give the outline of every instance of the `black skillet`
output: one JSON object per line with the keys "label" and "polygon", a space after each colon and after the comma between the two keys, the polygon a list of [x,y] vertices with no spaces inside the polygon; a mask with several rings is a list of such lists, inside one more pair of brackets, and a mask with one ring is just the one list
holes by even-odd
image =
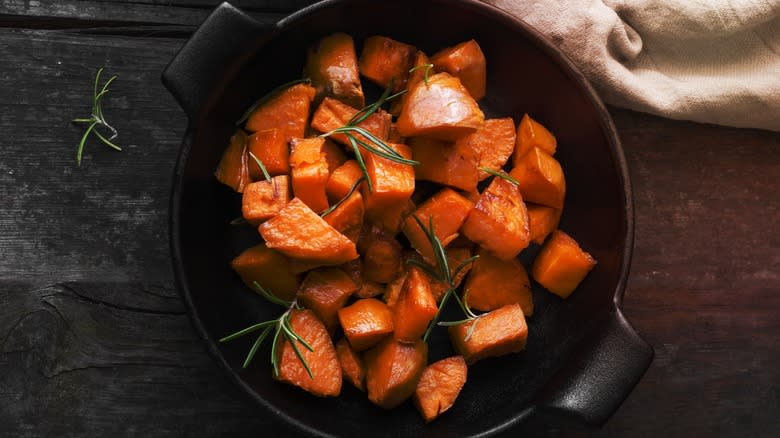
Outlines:
{"label": "black skillet", "polygon": [[[536,413],[593,425],[602,424],[627,396],[652,361],[653,350],[634,332],[619,310],[630,265],[634,226],[631,190],[625,160],[611,119],[590,85],[562,54],[528,26],[498,10],[476,1],[414,0],[374,1],[360,0],[332,0],[310,6],[271,26],[264,26],[226,3],[216,8],[163,72],[163,81],[190,118],[176,168],[171,203],[171,244],[176,278],[196,326],[214,356],[232,378],[261,405],[260,414],[273,415],[302,432],[326,435],[383,435],[482,436],[508,430]],[[350,33],[358,44],[366,37],[377,33],[410,43],[429,53],[473,37],[480,43],[488,61],[488,95],[481,103],[490,115],[519,117],[527,112],[550,128],[559,140],[557,157],[565,168],[568,190],[561,226],[600,262],[570,298],[564,301],[534,285],[535,315],[529,319],[530,333],[526,352],[484,361],[470,367],[468,381],[453,409],[427,426],[409,404],[388,412],[371,405],[363,394],[346,384],[339,399],[319,399],[272,379],[267,346],[263,346],[247,371],[240,366],[252,339],[221,345],[214,341],[238,329],[276,315],[278,311],[247,290],[229,268],[229,260],[258,239],[254,229],[228,225],[239,213],[240,198],[215,180],[212,173],[242,112],[256,99],[278,85],[300,77],[307,46],[335,30]],[[443,332],[431,338],[431,360],[451,354]]]}

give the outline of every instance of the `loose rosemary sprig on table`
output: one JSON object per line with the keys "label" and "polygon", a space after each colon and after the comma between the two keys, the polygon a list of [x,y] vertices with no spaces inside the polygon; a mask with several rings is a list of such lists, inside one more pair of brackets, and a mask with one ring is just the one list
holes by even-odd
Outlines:
{"label": "loose rosemary sprig on table", "polygon": [[[106,122],[103,112],[102,105],[102,99],[109,91],[108,87],[118,76],[113,76],[101,86],[98,92],[100,77],[103,70],[101,66],[96,73],[93,89],[92,109],[90,117],[86,118],[77,118],[72,120],[73,123],[82,123],[89,124],[81,139],[78,146],[76,160],[77,158],[77,165],[80,166],[85,145],[90,133],[94,133],[104,144],[118,151],[123,149],[111,141],[117,137],[117,130]],[[100,126],[108,130],[112,133],[108,138],[99,132]]]}
{"label": "loose rosemary sprig on table", "polygon": [[265,299],[288,309],[278,318],[252,325],[220,339],[220,343],[227,342],[255,331],[262,330],[249,351],[241,367],[247,368],[255,355],[258,348],[274,329],[274,335],[271,350],[271,362],[273,366],[275,376],[279,377],[279,366],[277,352],[282,335],[289,341],[296,355],[303,365],[312,380],[313,374],[306,360],[303,356],[297,344],[300,343],[310,351],[314,351],[313,347],[308,343],[292,329],[289,318],[292,310],[300,309],[296,301],[286,301],[277,297],[265,289],[259,283],[254,282],[255,287]]}

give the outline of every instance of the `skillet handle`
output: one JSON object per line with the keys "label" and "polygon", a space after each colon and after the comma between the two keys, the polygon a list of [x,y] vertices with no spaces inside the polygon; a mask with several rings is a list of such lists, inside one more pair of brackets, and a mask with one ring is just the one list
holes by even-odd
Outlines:
{"label": "skillet handle", "polygon": [[543,411],[595,427],[602,425],[620,405],[639,381],[651,363],[654,355],[652,347],[639,337],[624,317],[620,310],[616,308],[590,332],[581,350],[572,355],[575,359],[558,372],[554,376],[542,391],[539,406]]}
{"label": "skillet handle", "polygon": [[162,81],[191,119],[196,118],[214,93],[226,84],[237,64],[248,58],[261,37],[271,33],[273,25],[263,24],[242,12],[227,2],[223,2],[211,13],[180,50],[162,73]]}

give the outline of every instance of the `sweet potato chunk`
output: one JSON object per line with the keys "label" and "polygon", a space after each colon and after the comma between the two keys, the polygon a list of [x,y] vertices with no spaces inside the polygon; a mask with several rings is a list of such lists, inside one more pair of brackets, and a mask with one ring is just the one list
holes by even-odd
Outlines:
{"label": "sweet potato chunk", "polygon": [[288,256],[298,258],[308,262],[331,264],[335,265],[347,262],[358,257],[355,244],[327,223],[298,198],[293,198],[277,215],[259,226],[259,231],[269,248],[273,248]]}
{"label": "sweet potato chunk", "polygon": [[520,161],[509,174],[520,182],[520,190],[524,200],[556,208],[563,208],[566,188],[564,174],[558,161],[539,148],[532,148]]}
{"label": "sweet potato chunk", "polygon": [[364,205],[362,196],[358,191],[354,192],[337,207],[331,212],[324,216],[325,222],[357,244],[363,224],[364,214]]}
{"label": "sweet potato chunk", "polygon": [[[469,248],[456,248],[448,247],[446,253],[449,267],[450,267],[451,275],[455,274],[455,269],[472,256],[472,250]],[[449,288],[449,286],[446,282],[435,279],[430,279],[431,288],[431,292],[437,302],[440,302],[446,292]],[[456,288],[459,286],[465,277],[473,267],[473,263],[469,263],[452,279]]]}
{"label": "sweet potato chunk", "polygon": [[436,301],[431,293],[428,277],[418,267],[410,266],[400,295],[396,304],[393,308],[394,324],[394,335],[396,339],[405,342],[413,342],[422,337],[426,331],[430,322],[435,316],[438,310]]}
{"label": "sweet potato chunk", "polygon": [[405,88],[410,69],[412,68],[417,50],[414,46],[397,41],[387,37],[379,36],[371,36],[364,41],[359,63],[360,73],[371,81],[384,88],[390,85],[392,80],[393,91],[397,92]]}
{"label": "sweet potato chunk", "polygon": [[338,323],[337,311],[343,307],[352,294],[357,290],[357,286],[346,273],[337,268],[320,268],[308,272],[301,285],[297,295],[299,304],[313,311],[318,318],[322,321],[330,333],[334,331]]}
{"label": "sweet potato chunk", "polygon": [[[289,148],[288,143],[283,134],[279,129],[274,128],[265,130],[259,131],[249,136],[248,141],[248,150],[263,164],[270,175],[275,176],[289,173],[290,169],[289,164]],[[263,180],[264,178],[262,171],[255,161],[250,157],[248,161],[250,176],[254,181]]]}
{"label": "sweet potato chunk", "polygon": [[290,267],[290,263],[288,258],[263,244],[249,248],[231,261],[231,268],[236,271],[246,285],[256,292],[255,281],[267,290],[283,300],[292,301],[295,297],[299,284],[297,277]]}
{"label": "sweet potato chunk", "polygon": [[496,257],[506,260],[516,257],[530,242],[527,211],[518,186],[502,178],[495,177],[481,195],[479,200],[469,214],[461,230],[467,238],[492,252]]}
{"label": "sweet potato chunk", "polygon": [[323,38],[316,44],[308,49],[305,70],[305,76],[311,78],[313,84],[316,88],[318,98],[325,96],[331,96],[351,106],[361,108],[366,104],[359,76],[357,57],[352,37],[343,33],[336,33]]}
{"label": "sweet potato chunk", "polygon": [[379,300],[372,298],[358,299],[351,305],[338,310],[338,317],[346,338],[347,338],[354,351],[362,351],[376,344],[393,332],[393,319],[391,311],[386,304]]}
{"label": "sweet potato chunk", "polygon": [[247,135],[241,130],[239,130],[231,137],[229,145],[223,154],[220,162],[215,172],[216,178],[222,183],[230,187],[235,191],[240,193],[243,192],[245,186],[251,182],[248,165],[247,144]]}
{"label": "sweet potato chunk", "polygon": [[310,107],[315,95],[315,89],[310,85],[302,83],[292,86],[271,97],[252,112],[246,123],[246,130],[256,132],[276,128],[280,130],[284,139],[288,142],[295,138],[303,138],[310,111]]}
{"label": "sweet potato chunk", "polygon": [[430,422],[452,407],[467,379],[467,366],[462,356],[453,356],[433,363],[425,368],[417,385],[413,400],[415,406],[422,415],[426,422]]}
{"label": "sweet potato chunk", "polygon": [[477,42],[472,39],[449,48],[445,48],[432,56],[431,61],[434,65],[437,71],[446,72],[454,76],[458,77],[470,94],[475,100],[479,100],[485,96],[486,92],[486,59]]}
{"label": "sweet potato chunk", "polygon": [[596,264],[596,260],[588,253],[581,249],[577,242],[562,230],[556,230],[545,244],[532,265],[532,272],[533,278],[549,291],[565,299],[572,293]]}
{"label": "sweet potato chunk", "polygon": [[329,139],[325,139],[322,150],[325,155],[325,157],[329,174],[342,165],[348,160],[342,148],[338,145]]}
{"label": "sweet potato chunk", "polygon": [[542,125],[533,119],[528,114],[524,114],[523,118],[517,128],[516,138],[516,142],[513,154],[513,163],[516,167],[520,160],[533,148],[539,148],[551,156],[555,154],[557,146],[557,141],[553,134]]}
{"label": "sweet potato chunk", "polygon": [[363,175],[361,168],[356,160],[349,160],[331,172],[326,187],[326,193],[331,203],[334,203],[343,198],[347,195],[354,185]]}
{"label": "sweet potato chunk", "polygon": [[397,122],[398,132],[404,136],[427,136],[443,140],[453,141],[468,134],[475,132],[484,123],[484,115],[475,101],[458,79],[446,73],[439,73],[429,77],[428,85],[423,82],[419,82],[410,88]]}
{"label": "sweet potato chunk", "polygon": [[363,279],[361,286],[355,294],[356,297],[361,298],[373,298],[383,294],[385,288],[383,284],[373,281],[367,279]]}
{"label": "sweet potato chunk", "polygon": [[[367,184],[362,187],[368,216],[373,218],[389,209],[402,209],[410,199],[415,187],[415,181],[414,168],[409,165],[395,162],[371,153],[365,153],[363,157],[366,165],[367,172],[372,184],[373,191],[369,192]],[[406,159],[412,159],[412,152],[410,148],[404,145],[390,143],[389,146]]]}
{"label": "sweet potato chunk", "polygon": [[325,189],[329,175],[328,166],[323,149],[325,138],[316,138],[301,139],[297,138],[292,140],[291,145],[290,163],[292,170],[291,176],[293,192],[295,196],[316,212],[320,212],[328,208],[328,201]]}
{"label": "sweet potato chunk", "polygon": [[[449,188],[444,188],[419,206],[413,215],[418,217],[425,227],[429,227],[429,220],[432,218],[435,234],[441,241],[443,246],[457,237],[457,233],[473,206],[472,202]],[[413,248],[417,250],[428,263],[435,263],[433,248],[425,233],[413,217],[409,217],[403,222],[402,230],[410,242]]]}
{"label": "sweet potato chunk", "polygon": [[398,205],[392,205],[382,209],[376,209],[372,211],[367,211],[367,219],[373,223],[378,225],[387,231],[394,235],[398,233],[403,221],[417,208],[410,198],[405,203]]}
{"label": "sweet potato chunk", "polygon": [[346,338],[341,338],[335,345],[338,359],[341,366],[343,376],[358,389],[361,391],[365,391],[365,375],[366,373],[364,361],[360,354],[352,350]]}
{"label": "sweet potato chunk", "polygon": [[534,204],[527,204],[527,208],[529,220],[529,229],[531,241],[541,245],[550,233],[557,229],[562,211],[563,210]]}
{"label": "sweet potato chunk", "polygon": [[358,242],[358,250],[363,257],[362,272],[363,279],[379,283],[387,283],[397,276],[401,266],[401,260],[402,248],[399,242],[390,234],[379,226],[373,224],[365,226]]}
{"label": "sweet potato chunk", "polygon": [[399,405],[413,394],[415,390],[427,361],[428,348],[426,343],[419,339],[412,343],[403,343],[391,337],[365,353],[366,371],[366,384],[369,400],[385,409],[391,409]]}
{"label": "sweet potato chunk", "polygon": [[[505,165],[515,148],[515,131],[514,122],[511,117],[496,119],[488,119],[477,131],[458,140],[455,144],[456,148],[461,149],[471,150],[477,158],[478,166],[498,171]],[[479,180],[483,180],[490,176],[489,173],[479,170]]]}
{"label": "sweet potato chunk", "polygon": [[408,275],[408,269],[402,269],[396,277],[392,281],[388,283],[385,289],[383,296],[384,301],[386,302],[389,308],[393,309],[396,305],[403,289],[407,275]]}
{"label": "sweet potato chunk", "polygon": [[[477,319],[458,325],[449,327],[449,336],[454,349],[463,356],[467,364],[471,364],[488,357],[495,357],[521,351],[525,349],[528,333],[528,329],[522,309],[518,304],[512,304],[482,315]],[[465,339],[472,324],[476,324],[469,338]]]}
{"label": "sweet potato chunk", "polygon": [[477,253],[480,257],[475,261],[464,286],[464,291],[468,291],[466,295],[466,301],[470,307],[483,311],[491,311],[510,304],[519,304],[527,317],[533,314],[533,301],[530,283],[526,270],[520,261],[516,257],[505,261],[495,257],[487,251],[481,250]]}
{"label": "sweet potato chunk", "polygon": [[341,367],[332,341],[323,323],[309,310],[293,310],[290,315],[290,326],[295,333],[302,338],[312,347],[313,351],[307,350],[300,341],[297,346],[312,373],[312,377],[308,374],[303,364],[294,351],[289,339],[284,336],[277,354],[279,366],[278,380],[300,387],[316,396],[325,397],[336,396],[340,394],[343,377]]}
{"label": "sweet potato chunk", "polygon": [[423,137],[414,137],[409,140],[409,145],[413,150],[412,158],[420,163],[414,169],[416,178],[446,185],[468,191],[476,191],[478,179],[478,157],[471,145],[464,145],[459,141],[454,144],[446,142]]}
{"label": "sweet potato chunk", "polygon": [[[314,113],[311,123],[312,127],[320,132],[325,133],[345,126],[350,120],[359,110],[337,100],[329,98],[325,98]],[[357,126],[364,129],[381,140],[387,140],[389,134],[392,116],[388,113],[380,109],[361,122]],[[352,147],[345,134],[337,133],[327,137],[346,146]],[[360,134],[355,134],[355,137],[371,144],[373,143]]]}
{"label": "sweet potato chunk", "polygon": [[242,198],[242,214],[249,224],[256,226],[274,216],[289,202],[292,197],[289,187],[289,177],[286,175],[280,175],[272,178],[271,180],[254,182],[245,187]]}
{"label": "sweet potato chunk", "polygon": [[[409,90],[413,88],[418,82],[424,81],[427,72],[428,76],[434,74],[431,63],[427,55],[421,51],[417,51],[414,57],[413,65],[410,70],[415,69],[409,73],[406,84],[406,88]],[[396,116],[400,114],[407,97],[408,93],[402,95],[391,103],[390,113]],[[425,66],[431,65],[430,69]]]}

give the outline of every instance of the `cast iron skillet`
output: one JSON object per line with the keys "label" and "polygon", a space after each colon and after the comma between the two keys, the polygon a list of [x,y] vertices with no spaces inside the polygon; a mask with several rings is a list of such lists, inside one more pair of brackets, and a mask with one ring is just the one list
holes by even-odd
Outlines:
{"label": "cast iron skillet", "polygon": [[[589,84],[567,59],[528,26],[497,10],[476,1],[412,0],[376,1],[358,0],[329,0],[309,7],[271,26],[264,26],[226,3],[219,5],[163,72],[163,81],[187,113],[190,122],[176,167],[171,206],[171,244],[176,277],[195,324],[213,354],[233,379],[269,412],[303,432],[330,435],[361,435],[367,433],[396,436],[424,433],[435,436],[482,436],[508,430],[536,412],[597,426],[605,421],[634,387],[652,360],[652,349],[634,332],[619,310],[628,272],[633,241],[633,208],[626,164],[610,117]],[[364,395],[345,383],[341,398],[321,400],[272,379],[266,344],[247,371],[239,368],[252,339],[217,345],[215,339],[278,314],[278,310],[247,290],[229,268],[229,260],[258,240],[255,229],[227,225],[240,213],[240,198],[215,180],[213,172],[241,113],[258,97],[301,74],[307,46],[335,30],[350,33],[358,44],[368,35],[381,34],[414,44],[428,53],[473,37],[480,43],[488,61],[488,95],[481,103],[489,115],[521,117],[526,111],[551,129],[560,141],[557,156],[566,172],[568,191],[561,228],[570,233],[600,262],[570,298],[563,301],[534,285],[535,315],[529,319],[530,333],[526,352],[480,362],[469,369],[468,381],[453,409],[427,426],[409,404],[388,412],[369,404]],[[431,361],[452,354],[442,329],[431,340]]]}

